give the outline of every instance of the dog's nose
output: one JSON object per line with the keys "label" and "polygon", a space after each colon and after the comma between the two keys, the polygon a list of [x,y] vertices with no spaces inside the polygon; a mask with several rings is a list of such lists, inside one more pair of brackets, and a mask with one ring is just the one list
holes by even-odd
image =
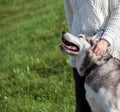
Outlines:
{"label": "dog's nose", "polygon": [[63,38],[66,32],[63,31],[61,36],[63,40]]}
{"label": "dog's nose", "polygon": [[63,35],[67,32],[63,31],[62,34]]}

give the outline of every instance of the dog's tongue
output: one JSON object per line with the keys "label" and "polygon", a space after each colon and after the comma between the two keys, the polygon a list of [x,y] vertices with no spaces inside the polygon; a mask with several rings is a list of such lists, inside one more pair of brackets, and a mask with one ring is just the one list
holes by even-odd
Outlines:
{"label": "dog's tongue", "polygon": [[77,51],[77,47],[75,46],[70,46],[63,44],[59,46],[61,47],[59,48],[63,49],[67,49],[73,51]]}
{"label": "dog's tongue", "polygon": [[73,50],[74,51],[78,49],[74,46],[66,46],[69,50]]}

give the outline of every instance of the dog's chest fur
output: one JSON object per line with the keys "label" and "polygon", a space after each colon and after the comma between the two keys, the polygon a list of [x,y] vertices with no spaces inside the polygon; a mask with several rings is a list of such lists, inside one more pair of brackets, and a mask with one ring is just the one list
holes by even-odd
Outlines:
{"label": "dog's chest fur", "polygon": [[118,59],[112,58],[109,60],[108,61],[108,62],[100,66],[98,66],[90,72],[91,73],[87,76],[86,81],[86,83],[92,87],[95,92],[96,90],[96,93],[99,89],[99,88],[103,87],[107,89],[115,89],[120,82],[120,74],[119,76],[120,72],[120,61],[116,60]]}
{"label": "dog's chest fur", "polygon": [[[95,112],[110,112],[110,107],[115,108],[117,109],[115,110],[119,110],[118,112],[120,111],[120,69],[120,61],[114,58],[112,58],[108,60],[108,62],[102,65],[97,67],[90,72],[90,73],[86,78],[85,86],[86,92],[86,97],[91,106]],[[116,112],[118,111],[114,111],[112,112]]]}

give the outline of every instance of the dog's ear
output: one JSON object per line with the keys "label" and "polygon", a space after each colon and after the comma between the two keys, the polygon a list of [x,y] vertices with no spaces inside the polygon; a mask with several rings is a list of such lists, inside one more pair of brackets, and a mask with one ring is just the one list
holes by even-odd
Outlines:
{"label": "dog's ear", "polygon": [[104,31],[105,30],[100,30],[91,37],[94,39],[98,39],[103,35]]}
{"label": "dog's ear", "polygon": [[86,37],[88,36],[85,37],[87,41],[91,44],[91,46],[95,45],[100,39],[100,38],[103,34],[103,32],[105,31],[101,30],[99,31],[95,34],[92,36]]}
{"label": "dog's ear", "polygon": [[90,43],[91,46],[96,45],[99,40],[98,38],[88,37],[86,36],[85,38],[88,43]]}
{"label": "dog's ear", "polygon": [[80,34],[79,33],[78,38],[86,38],[86,35],[82,34]]}

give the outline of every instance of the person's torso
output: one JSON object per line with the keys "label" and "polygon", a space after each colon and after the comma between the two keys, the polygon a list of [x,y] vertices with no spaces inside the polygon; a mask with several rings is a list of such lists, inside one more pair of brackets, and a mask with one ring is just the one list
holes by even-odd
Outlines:
{"label": "person's torso", "polygon": [[78,34],[82,33],[84,34],[91,35],[95,33],[102,28],[104,29],[108,21],[109,15],[109,0],[70,0],[70,2],[73,12],[73,20],[71,29],[71,33],[77,36]]}

